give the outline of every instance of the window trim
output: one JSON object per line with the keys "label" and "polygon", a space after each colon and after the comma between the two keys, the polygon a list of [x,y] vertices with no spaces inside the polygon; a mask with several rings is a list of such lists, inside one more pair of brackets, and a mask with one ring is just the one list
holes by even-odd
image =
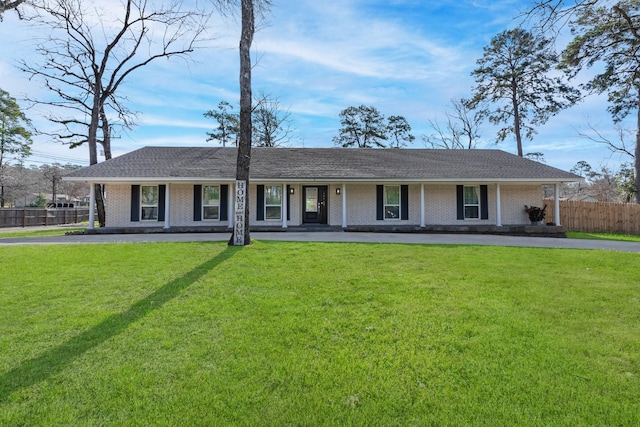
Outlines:
{"label": "window trim", "polygon": [[[160,214],[160,185],[140,185],[140,205],[139,209],[140,215],[140,221],[158,221]],[[144,188],[156,188],[156,195],[157,199],[155,204],[145,204],[144,201],[143,194]],[[145,218],[143,213],[145,208],[156,208],[156,213],[155,217],[149,218]]]}
{"label": "window trim", "polygon": [[[201,188],[201,207],[200,205],[201,213],[201,217],[202,221],[221,221],[221,211],[222,205],[221,201],[222,195],[221,185],[215,184],[209,185],[203,184]],[[205,194],[207,193],[206,189],[209,187],[217,187],[218,191],[218,200],[217,204],[213,204],[205,203]],[[205,208],[210,207],[215,207],[218,206],[218,214],[216,218],[206,218],[205,213]]]}
{"label": "window trim", "polygon": [[[383,204],[384,214],[383,218],[385,221],[389,220],[390,221],[396,221],[401,220],[402,216],[402,192],[401,185],[384,185],[383,194]],[[398,203],[396,204],[388,203],[387,196],[387,191],[389,188],[393,188],[397,189],[398,199]],[[389,212],[388,207],[397,207],[397,211],[398,213],[397,217],[388,217],[387,214]]]}
{"label": "window trim", "polygon": [[[263,210],[264,216],[264,220],[269,221],[278,221],[282,220],[282,216],[283,214],[282,209],[283,203],[283,199],[285,196],[282,185],[264,185],[264,205]],[[280,188],[280,204],[269,204],[267,195],[269,187]],[[272,208],[278,206],[280,214],[277,218],[268,216],[267,213],[268,208]]]}
{"label": "window trim", "polygon": [[[463,204],[464,220],[480,220],[482,216],[481,209],[482,203],[481,190],[480,185],[463,185]],[[466,198],[466,188],[475,188],[476,195],[477,199],[477,204],[471,204],[467,203]],[[477,217],[467,217],[467,207],[477,207]]]}

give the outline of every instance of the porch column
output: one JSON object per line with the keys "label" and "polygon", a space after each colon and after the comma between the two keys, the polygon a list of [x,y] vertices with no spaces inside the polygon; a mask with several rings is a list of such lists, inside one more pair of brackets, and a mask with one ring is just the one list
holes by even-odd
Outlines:
{"label": "porch column", "polygon": [[233,222],[234,218],[234,203],[235,187],[233,184],[229,184],[227,211],[228,224],[228,228],[233,228],[234,226]]}
{"label": "porch column", "polygon": [[90,184],[89,182],[90,191],[89,214],[89,223],[88,227],[89,231],[94,229],[95,217],[96,200],[95,199],[95,185],[92,181]]}
{"label": "porch column", "polygon": [[287,185],[283,183],[282,190],[282,208],[281,212],[282,220],[282,228],[285,229],[287,228],[287,204],[288,194],[286,194],[287,190]]}
{"label": "porch column", "polygon": [[502,226],[501,215],[501,188],[499,183],[497,183],[496,186],[496,226],[500,227]]}
{"label": "porch column", "polygon": [[165,204],[164,209],[165,207],[164,218],[164,224],[163,229],[169,229],[170,227],[170,184],[166,182],[165,187]]}
{"label": "porch column", "polygon": [[425,217],[425,190],[423,182],[421,185],[420,206],[421,210],[420,219],[420,227],[423,228],[426,226]]}
{"label": "porch column", "polygon": [[346,188],[346,184],[342,184],[342,190],[341,188],[342,196],[342,227],[343,229],[347,228],[347,209]]}
{"label": "porch column", "polygon": [[554,219],[556,226],[561,226],[560,215],[560,211],[559,190],[559,184],[557,183],[555,184],[554,185]]}

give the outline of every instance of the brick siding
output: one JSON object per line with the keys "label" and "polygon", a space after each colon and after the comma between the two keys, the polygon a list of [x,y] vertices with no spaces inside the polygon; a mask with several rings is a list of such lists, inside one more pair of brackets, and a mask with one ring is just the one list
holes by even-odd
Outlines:
{"label": "brick siding", "polygon": [[[374,225],[420,225],[420,184],[409,184],[409,220],[388,220],[380,221],[376,219],[376,184],[346,184],[347,210],[347,225],[353,226]],[[489,220],[456,220],[456,184],[425,184],[425,225],[496,224],[496,185],[488,185]],[[503,225],[528,223],[528,218],[524,210],[524,205],[543,206],[541,185],[509,185],[501,184],[502,220]],[[163,226],[164,222],[152,221],[130,222],[131,185],[121,184],[107,184],[106,189],[106,227],[154,227]],[[193,184],[171,184],[169,188],[170,206],[170,225],[174,227],[203,226],[226,226],[228,221],[193,221]],[[334,226],[342,226],[342,195],[336,194],[336,188],[342,189],[342,185],[330,184],[328,188],[328,224]],[[290,208],[291,218],[288,222],[288,226],[297,226],[302,224],[302,185],[293,184],[294,194],[290,196]],[[249,190],[250,222],[251,226],[282,226],[282,220],[256,221],[256,185],[251,184]],[[231,184],[228,191],[234,191]],[[287,190],[285,184],[282,192]]]}

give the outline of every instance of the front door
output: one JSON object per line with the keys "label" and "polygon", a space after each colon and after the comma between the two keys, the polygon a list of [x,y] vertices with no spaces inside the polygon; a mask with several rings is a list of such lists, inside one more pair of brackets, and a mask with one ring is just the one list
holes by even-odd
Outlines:
{"label": "front door", "polygon": [[303,189],[304,196],[303,213],[303,219],[304,223],[327,224],[327,196],[328,186],[305,186]]}

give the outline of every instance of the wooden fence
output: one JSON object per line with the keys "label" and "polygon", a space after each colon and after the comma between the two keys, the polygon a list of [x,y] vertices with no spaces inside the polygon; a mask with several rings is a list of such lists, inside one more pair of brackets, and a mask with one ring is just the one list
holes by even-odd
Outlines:
{"label": "wooden fence", "polygon": [[85,208],[50,209],[36,208],[14,209],[16,208],[2,208],[0,211],[0,228],[5,227],[19,227],[42,226],[69,224],[84,222],[89,220],[89,209]]}
{"label": "wooden fence", "polygon": [[[600,232],[630,234],[640,234],[640,205],[629,203],[615,203],[562,200],[560,203],[560,223],[564,226],[566,230],[590,232]],[[551,198],[544,201],[547,205],[545,222],[555,222],[553,206],[554,202]]]}

